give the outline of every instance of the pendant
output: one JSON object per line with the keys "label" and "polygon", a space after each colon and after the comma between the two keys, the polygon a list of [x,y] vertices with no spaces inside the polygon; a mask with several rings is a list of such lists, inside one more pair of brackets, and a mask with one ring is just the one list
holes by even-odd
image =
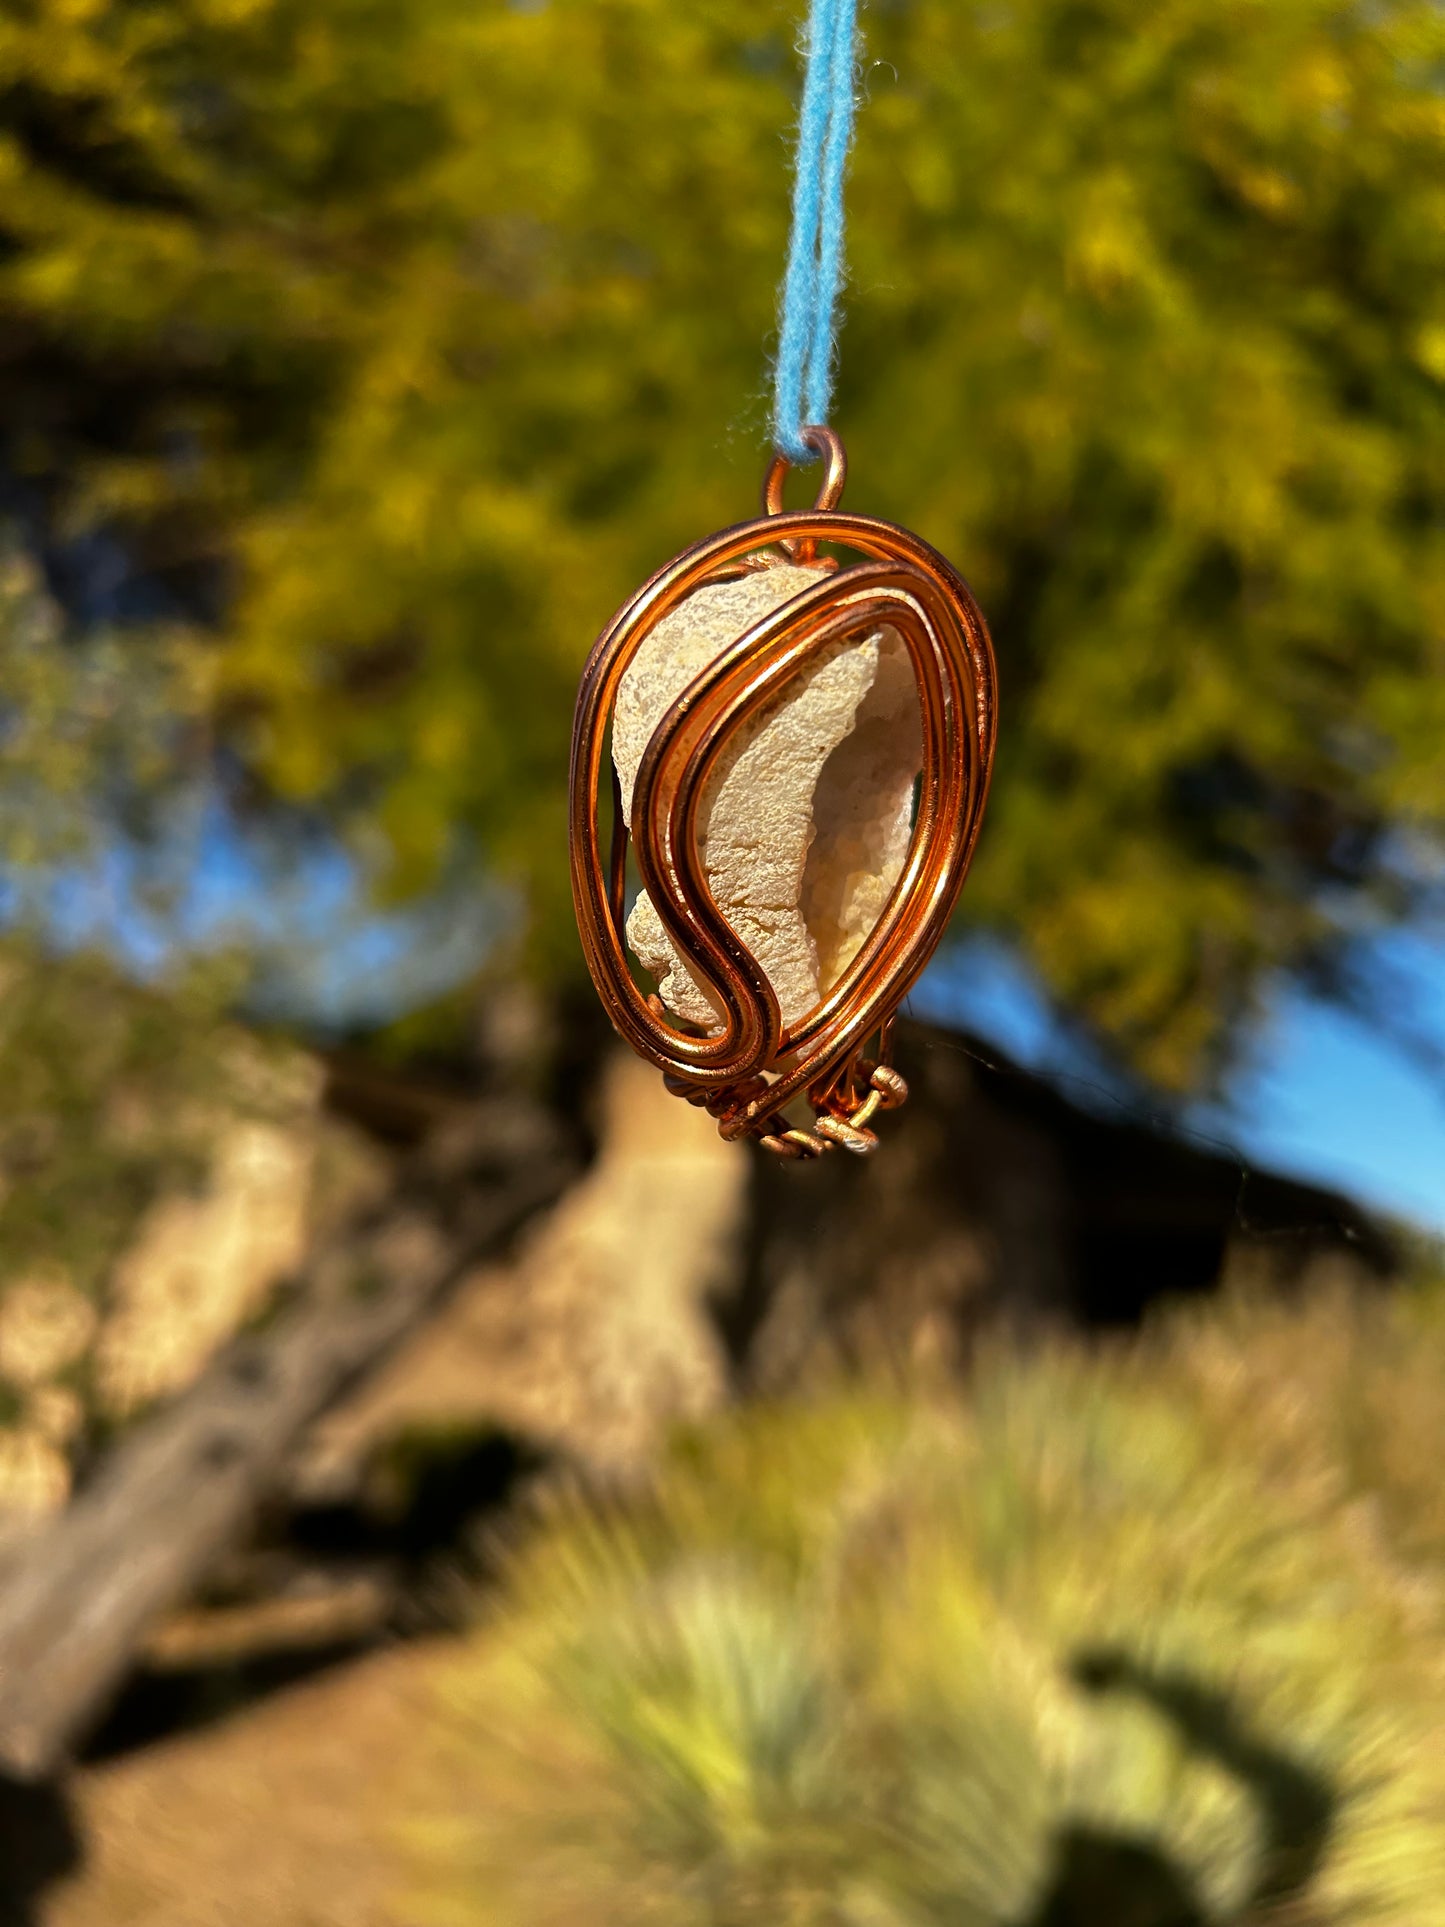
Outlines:
{"label": "pendant", "polygon": [[[681,1098],[706,1107],[726,1139],[750,1136],[788,1159],[875,1149],[871,1119],[906,1100],[906,1083],[888,1061],[896,1012],[945,932],[979,836],[996,735],[996,669],[986,623],[965,582],[931,546],[900,527],[839,509],[847,467],[841,441],[826,427],[804,431],[827,465],[815,507],[797,514],[781,508],[788,458],[774,457],[763,488],[764,515],[703,540],[661,569],[619,611],[595,643],[582,676],[574,722],[570,799],[570,877],[588,969],[614,1027]],[[658,985],[639,989],[628,947]],[[629,852],[641,887],[628,917]],[[602,795],[611,795],[605,854]]]}

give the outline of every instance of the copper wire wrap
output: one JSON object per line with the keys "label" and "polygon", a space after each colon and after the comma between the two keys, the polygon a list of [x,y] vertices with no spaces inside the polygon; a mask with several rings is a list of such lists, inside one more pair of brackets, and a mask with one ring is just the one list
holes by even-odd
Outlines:
{"label": "copper wire wrap", "polygon": [[[613,1025],[633,1048],[663,1071],[669,1090],[709,1109],[725,1139],[751,1135],[782,1156],[809,1158],[838,1146],[861,1154],[875,1147],[870,1118],[903,1102],[907,1085],[887,1061],[894,1015],[943,935],[961,889],[984,813],[996,731],[996,671],[987,626],[965,582],[928,543],[894,525],[837,509],[847,468],[842,446],[832,430],[813,428],[806,435],[826,460],[824,483],[813,509],[791,514],[781,508],[787,458],[774,458],[764,488],[765,516],[712,535],[665,566],[624,605],[600,636],[583,671],[574,722],[570,800],[571,877],[577,919],[589,970]],[[698,837],[698,815],[710,778],[733,732],[764,708],[827,646],[888,626],[903,639],[915,674],[922,721],[921,780],[908,858],[878,921],[843,974],[802,1022],[785,1028],[768,977],[722,915],[709,889]],[[833,571],[754,625],[691,682],[655,726],[638,770],[632,808],[632,845],[640,878],[681,958],[718,1007],[721,1027],[706,1034],[671,1018],[659,999],[638,989],[628,964],[623,927],[629,838],[608,753],[609,728],[621,678],[651,629],[703,584],[787,560],[814,563],[821,542],[863,558]],[[612,805],[610,844],[604,855],[598,814],[607,755]],[[790,1124],[784,1109],[804,1095],[815,1114],[811,1128]]]}

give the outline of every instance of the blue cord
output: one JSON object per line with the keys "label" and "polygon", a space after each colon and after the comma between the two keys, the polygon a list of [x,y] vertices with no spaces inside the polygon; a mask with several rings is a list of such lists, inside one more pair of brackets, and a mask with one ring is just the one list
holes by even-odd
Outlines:
{"label": "blue cord", "polygon": [[780,340],[775,375],[773,434],[776,447],[795,464],[816,460],[816,453],[801,439],[803,426],[826,423],[832,390],[836,328],[835,311],[842,266],[844,177],[853,124],[857,0],[811,0],[807,44],[807,62],[799,121],[789,256],[781,294]]}

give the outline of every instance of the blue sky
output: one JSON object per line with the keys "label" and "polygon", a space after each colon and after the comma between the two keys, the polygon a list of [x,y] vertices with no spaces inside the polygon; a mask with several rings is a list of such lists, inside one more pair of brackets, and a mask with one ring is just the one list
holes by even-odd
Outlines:
{"label": "blue sky", "polygon": [[68,871],[48,885],[39,918],[64,947],[102,947],[140,978],[157,975],[178,956],[244,951],[254,966],[250,1005],[259,1015],[289,1018],[335,1032],[376,1025],[448,992],[471,976],[508,921],[505,896],[478,890],[473,872],[455,892],[441,890],[421,905],[378,911],[367,898],[361,865],[333,840],[297,831],[241,830],[203,789],[177,799],[162,835],[142,851],[97,829],[98,854],[83,867]]}

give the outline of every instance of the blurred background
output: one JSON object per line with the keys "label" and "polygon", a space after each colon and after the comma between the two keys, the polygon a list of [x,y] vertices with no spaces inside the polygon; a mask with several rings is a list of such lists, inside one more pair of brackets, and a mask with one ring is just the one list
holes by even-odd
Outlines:
{"label": "blurred background", "polygon": [[762,471],[799,74],[799,0],[6,0],[0,40],[0,1922],[47,1927],[1409,1927],[1445,1913],[1445,37],[1437,0],[868,0],[838,400],[855,508],[910,525],[958,563],[989,615],[1001,666],[1001,745],[987,825],[954,931],[910,1000],[898,1058],[914,1092],[869,1165],[766,1168],[617,1051],[585,979],[566,892],[565,777],[573,688],[590,640],[626,593],[678,548],[752,512]]}

